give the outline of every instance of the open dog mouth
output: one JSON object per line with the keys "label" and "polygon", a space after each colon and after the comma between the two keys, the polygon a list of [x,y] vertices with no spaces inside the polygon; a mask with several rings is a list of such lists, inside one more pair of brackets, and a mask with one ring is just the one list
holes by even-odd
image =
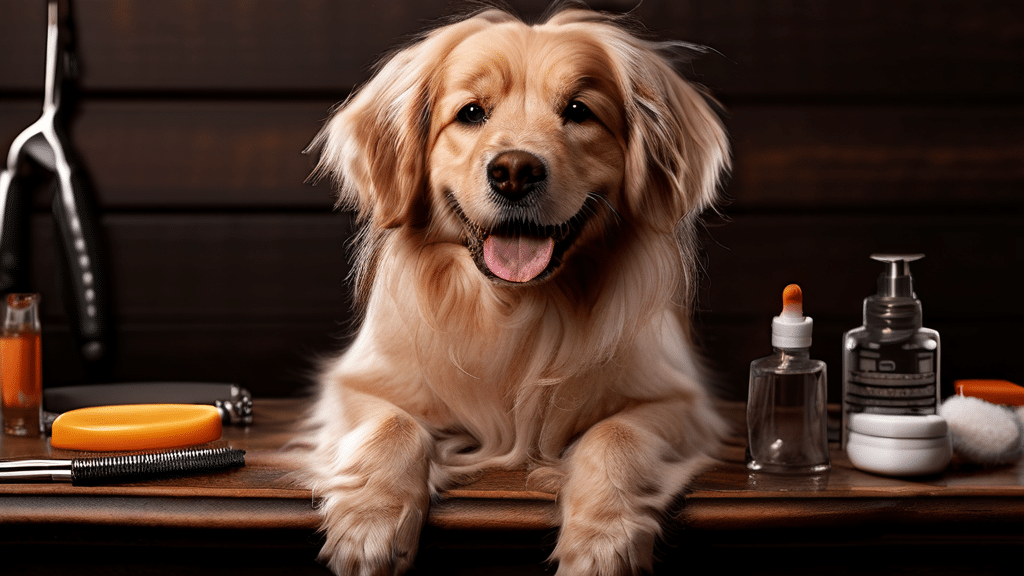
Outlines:
{"label": "open dog mouth", "polygon": [[493,279],[518,284],[541,281],[551,276],[561,265],[566,252],[574,243],[587,220],[594,211],[590,204],[592,197],[588,197],[577,214],[564,223],[552,225],[540,225],[528,222],[513,220],[505,221],[491,228],[486,228],[470,221],[453,195],[449,194],[449,203],[465,227],[465,243],[478,267],[484,274]]}

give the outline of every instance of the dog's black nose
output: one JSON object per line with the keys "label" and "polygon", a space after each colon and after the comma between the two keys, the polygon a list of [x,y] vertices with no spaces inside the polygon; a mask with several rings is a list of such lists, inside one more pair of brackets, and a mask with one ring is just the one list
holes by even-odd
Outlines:
{"label": "dog's black nose", "polygon": [[515,150],[502,153],[492,160],[488,168],[488,179],[493,189],[499,194],[511,201],[520,200],[533,190],[540,183],[546,179],[546,169],[542,161],[534,155],[524,151]]}

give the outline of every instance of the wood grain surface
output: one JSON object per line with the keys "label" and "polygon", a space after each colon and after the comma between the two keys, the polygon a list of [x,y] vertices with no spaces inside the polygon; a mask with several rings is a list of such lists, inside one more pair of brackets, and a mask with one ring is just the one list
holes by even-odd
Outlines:
{"label": "wood grain surface", "polygon": [[[657,574],[674,574],[713,558],[717,566],[750,574],[812,574],[833,563],[837,574],[881,573],[890,574],[938,573],[957,575],[999,574],[1024,542],[1024,469],[1021,464],[988,468],[952,467],[940,475],[920,478],[888,478],[860,472],[833,446],[831,471],[817,476],[784,476],[749,473],[743,464],[743,404],[724,402],[718,407],[734,425],[731,440],[681,497],[659,543]],[[246,450],[246,466],[232,471],[120,485],[77,487],[64,484],[0,484],[0,549],[6,552],[4,568],[14,573],[59,573],[108,574],[132,569],[135,573],[326,574],[314,560],[320,543],[314,494],[291,481],[295,466],[286,446],[307,402],[300,399],[256,400],[254,425],[226,428],[221,442]],[[528,488],[525,470],[492,470],[470,483],[445,492],[431,506],[415,574],[459,575],[468,574],[534,575],[554,572],[543,560],[552,548],[558,525],[557,496]],[[0,436],[0,458],[77,456],[76,452],[51,450],[46,440]],[[784,555],[765,564],[762,554]],[[877,559],[891,556],[882,569]]]}
{"label": "wood grain surface", "polygon": [[[853,526],[866,520],[925,525],[946,522],[1016,523],[1024,512],[1024,467],[1019,464],[981,469],[955,465],[942,474],[920,478],[890,478],[857,471],[834,445],[830,472],[814,476],[790,476],[747,472],[742,455],[745,446],[744,405],[725,401],[718,407],[732,424],[733,433],[723,450],[692,483],[683,496],[677,521],[684,527],[697,530],[770,529],[775,526]],[[300,399],[257,400],[253,425],[246,427],[225,426],[223,438],[216,443],[247,451],[245,467],[222,472],[118,485],[79,487],[63,484],[0,484],[0,503],[5,511],[0,523],[71,523],[241,529],[254,527],[316,529],[315,495],[293,479],[298,466],[294,451],[288,448],[308,401]],[[556,495],[528,487],[526,470],[497,470],[443,493],[431,509],[428,524],[436,528],[459,530],[534,530],[557,528]],[[50,448],[46,438],[31,439],[0,437],[0,457],[7,459],[36,457],[65,458],[81,456],[78,452]]]}

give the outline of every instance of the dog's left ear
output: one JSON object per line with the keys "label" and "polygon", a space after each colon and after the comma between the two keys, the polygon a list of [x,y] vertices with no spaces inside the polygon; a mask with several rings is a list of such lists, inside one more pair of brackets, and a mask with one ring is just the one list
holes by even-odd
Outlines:
{"label": "dog's left ear", "polygon": [[727,135],[708,97],[679,75],[670,63],[656,50],[656,46],[622,34],[624,40],[618,44],[619,56],[625,63],[622,74],[628,135],[625,188],[627,208],[643,221],[651,222],[652,216],[666,216],[672,224],[689,214],[696,214],[716,203],[720,178],[730,165]]}
{"label": "dog's left ear", "polygon": [[314,182],[325,176],[333,176],[339,192],[338,207],[357,210],[359,219],[378,229],[393,228],[412,221],[424,213],[426,178],[425,166],[432,80],[447,53],[466,36],[502,16],[496,13],[482,13],[462,21],[437,28],[384,61],[372,78],[339,107],[307,149],[307,153],[319,153],[319,161],[311,177]]}

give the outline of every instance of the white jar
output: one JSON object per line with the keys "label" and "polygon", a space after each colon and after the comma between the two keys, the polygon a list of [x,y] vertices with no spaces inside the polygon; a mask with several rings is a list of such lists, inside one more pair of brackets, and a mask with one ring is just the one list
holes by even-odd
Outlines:
{"label": "white jar", "polygon": [[852,464],[859,469],[877,474],[893,476],[916,476],[940,473],[948,466],[952,457],[952,446],[947,423],[940,415],[897,415],[857,413],[850,415],[848,426],[847,454]]}

